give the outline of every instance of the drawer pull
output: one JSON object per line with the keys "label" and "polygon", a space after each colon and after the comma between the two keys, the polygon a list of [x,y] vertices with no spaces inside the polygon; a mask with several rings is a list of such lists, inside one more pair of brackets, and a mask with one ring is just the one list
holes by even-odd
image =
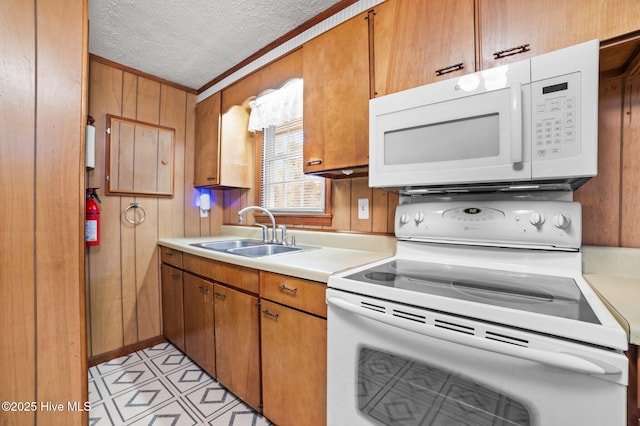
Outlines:
{"label": "drawer pull", "polygon": [[206,180],[208,181],[212,181],[216,180],[216,177],[207,177]]}
{"label": "drawer pull", "polygon": [[261,312],[266,316],[269,317],[272,319],[277,320],[279,316],[279,314],[270,312],[266,309]]}
{"label": "drawer pull", "polygon": [[436,76],[441,76],[447,73],[464,69],[464,63],[458,63],[453,65],[452,65],[435,70],[435,72]]}
{"label": "drawer pull", "polygon": [[319,165],[322,164],[322,160],[320,159],[312,159],[314,160],[310,160],[306,161],[306,165],[309,166]]}
{"label": "drawer pull", "polygon": [[530,44],[526,43],[528,44],[525,44],[508,49],[500,51],[493,53],[494,59],[499,59],[504,57],[518,54],[523,53],[530,50]]}
{"label": "drawer pull", "polygon": [[181,279],[180,278],[180,274],[175,273],[170,276],[175,280]]}
{"label": "drawer pull", "polygon": [[218,292],[214,292],[215,297],[221,300],[225,300],[226,299],[226,295]]}
{"label": "drawer pull", "polygon": [[289,288],[284,285],[285,284],[281,284],[279,287],[281,290],[291,292],[289,293],[296,294],[297,292],[297,288]]}
{"label": "drawer pull", "polygon": [[170,251],[166,251],[165,254],[167,257],[171,257],[175,254],[174,253]]}

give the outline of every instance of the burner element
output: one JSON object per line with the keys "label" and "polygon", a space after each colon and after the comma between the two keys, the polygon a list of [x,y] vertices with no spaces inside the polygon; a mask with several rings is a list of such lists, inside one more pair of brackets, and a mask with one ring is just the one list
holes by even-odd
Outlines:
{"label": "burner element", "polygon": [[375,282],[393,282],[396,278],[396,274],[387,272],[378,272],[372,271],[374,272],[369,272],[364,274],[365,278]]}

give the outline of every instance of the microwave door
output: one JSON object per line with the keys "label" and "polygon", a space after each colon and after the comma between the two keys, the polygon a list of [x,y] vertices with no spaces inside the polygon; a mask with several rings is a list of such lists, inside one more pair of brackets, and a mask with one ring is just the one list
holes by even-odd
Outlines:
{"label": "microwave door", "polygon": [[[527,101],[529,85],[516,83],[502,89],[482,92],[446,101],[431,103],[390,113],[372,116],[371,164],[370,185],[376,187],[418,186],[480,184],[490,182],[505,182],[531,180],[530,158],[528,154],[530,139],[523,115],[528,113]],[[377,110],[372,102],[373,114]]]}

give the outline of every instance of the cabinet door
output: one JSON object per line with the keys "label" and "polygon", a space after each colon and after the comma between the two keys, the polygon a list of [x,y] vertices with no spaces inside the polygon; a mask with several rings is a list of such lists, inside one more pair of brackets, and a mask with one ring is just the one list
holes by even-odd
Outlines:
{"label": "cabinet door", "polygon": [[304,173],[330,175],[332,171],[342,175],[342,170],[351,170],[368,166],[368,117],[369,83],[368,32],[364,13],[324,33],[305,44],[303,48],[304,106]]}
{"label": "cabinet door", "polygon": [[252,407],[259,410],[261,400],[259,323],[258,308],[258,298],[216,283],[214,285],[217,375],[218,380],[226,387]]}
{"label": "cabinet door", "polygon": [[185,351],[183,315],[183,282],[182,271],[178,269],[163,263],[161,266],[161,287],[162,315],[163,335],[176,346],[183,351]]}
{"label": "cabinet door", "polygon": [[194,185],[197,187],[210,186],[219,184],[219,150],[220,128],[220,115],[221,95],[219,92],[197,104],[196,111],[195,156],[195,168]]}
{"label": "cabinet door", "polygon": [[373,39],[375,66],[375,95],[379,96],[434,82],[441,79],[450,78],[475,71],[474,0],[449,0],[415,1],[389,0],[375,7]]}
{"label": "cabinet door", "polygon": [[262,315],[261,319],[263,390],[263,414],[279,426],[316,425],[326,425],[326,335],[327,327],[326,320],[278,304],[263,300],[261,304]]}
{"label": "cabinet door", "polygon": [[188,307],[184,312],[185,344],[186,354],[212,376],[216,375],[215,343],[214,332],[213,284],[185,272],[183,276],[184,294],[184,305]]}
{"label": "cabinet door", "polygon": [[[481,64],[483,69],[515,61],[596,38],[604,40],[638,30],[640,25],[640,2],[633,0],[609,0],[605,1],[565,0],[561,1],[553,0],[479,0],[478,14]],[[528,51],[520,54],[508,54],[520,51],[507,52],[504,57],[497,59],[492,54],[529,43]]]}

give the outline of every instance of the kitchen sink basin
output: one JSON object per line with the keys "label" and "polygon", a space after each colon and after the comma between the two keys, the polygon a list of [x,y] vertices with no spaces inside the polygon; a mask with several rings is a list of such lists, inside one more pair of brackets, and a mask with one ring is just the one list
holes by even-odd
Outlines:
{"label": "kitchen sink basin", "polygon": [[259,240],[248,240],[238,240],[220,241],[210,242],[196,243],[190,244],[193,246],[215,251],[225,252],[230,249],[235,249],[248,247],[259,246],[265,244],[265,243]]}
{"label": "kitchen sink basin", "polygon": [[251,257],[261,257],[273,255],[278,254],[294,252],[302,250],[302,247],[290,246],[286,246],[275,244],[267,244],[250,247],[236,248],[227,250],[229,253]]}
{"label": "kitchen sink basin", "polygon": [[279,254],[291,253],[310,249],[315,247],[303,246],[288,246],[277,244],[266,243],[259,240],[250,240],[245,239],[241,240],[236,240],[220,241],[196,243],[190,244],[193,246],[210,250],[237,255],[255,258],[269,256]]}

